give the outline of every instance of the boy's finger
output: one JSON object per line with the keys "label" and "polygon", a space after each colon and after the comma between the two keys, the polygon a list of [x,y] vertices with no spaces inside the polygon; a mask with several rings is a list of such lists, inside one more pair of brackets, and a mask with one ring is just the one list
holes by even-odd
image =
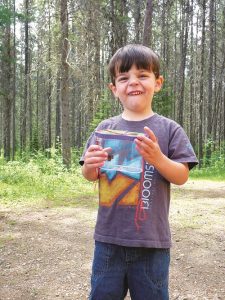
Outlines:
{"label": "boy's finger", "polygon": [[88,166],[88,167],[93,169],[94,168],[99,168],[103,166],[105,162],[104,160],[103,162],[99,162],[91,163],[85,162],[86,166]]}
{"label": "boy's finger", "polygon": [[145,125],[144,129],[146,133],[147,133],[149,137],[153,142],[157,142],[157,139],[154,133],[151,129],[146,126]]}
{"label": "boy's finger", "polygon": [[85,156],[85,157],[90,158],[107,158],[108,154],[107,152],[101,151],[89,151],[91,152],[87,152]]}
{"label": "boy's finger", "polygon": [[93,168],[98,168],[102,167],[107,159],[107,157],[87,157],[84,160],[84,164],[85,162],[86,166]]}
{"label": "boy's finger", "polygon": [[102,150],[108,153],[110,153],[112,150],[112,148],[108,147],[106,148],[105,148]]}
{"label": "boy's finger", "polygon": [[143,139],[142,140],[138,139],[135,140],[136,144],[140,150],[141,149],[142,149],[146,151],[150,148],[153,148],[154,146],[154,145],[151,139],[147,138],[148,137],[143,137]]}
{"label": "boy's finger", "polygon": [[102,147],[98,145],[91,145],[88,149],[88,151],[92,152],[93,151],[97,151],[100,150],[98,151],[102,150]]}
{"label": "boy's finger", "polygon": [[135,139],[136,144],[140,145],[138,146],[143,146],[145,143],[149,148],[149,146],[152,147],[154,146],[154,144],[151,138],[144,136],[140,136]]}

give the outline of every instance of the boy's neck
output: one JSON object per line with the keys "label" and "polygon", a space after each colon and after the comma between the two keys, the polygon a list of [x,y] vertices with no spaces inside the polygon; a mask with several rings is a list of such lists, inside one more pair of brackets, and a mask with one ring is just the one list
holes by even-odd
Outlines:
{"label": "boy's neck", "polygon": [[141,121],[149,118],[155,114],[153,111],[149,112],[145,114],[132,113],[132,112],[127,113],[126,111],[123,111],[122,116],[122,118],[128,121]]}

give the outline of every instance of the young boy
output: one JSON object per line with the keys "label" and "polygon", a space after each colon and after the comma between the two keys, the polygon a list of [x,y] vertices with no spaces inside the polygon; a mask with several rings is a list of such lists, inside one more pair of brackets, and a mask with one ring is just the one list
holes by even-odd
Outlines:
{"label": "young boy", "polygon": [[[107,205],[100,201],[94,237],[95,241],[95,250],[92,271],[90,300],[121,300],[125,298],[128,288],[132,300],[164,300],[169,299],[168,290],[168,281],[171,240],[168,219],[170,196],[170,183],[181,185],[187,181],[190,169],[197,164],[196,156],[184,131],[177,123],[152,111],[152,102],[154,94],[160,90],[163,83],[163,78],[160,74],[158,56],[150,49],[142,45],[128,45],[116,51],[109,64],[109,70],[111,77],[110,89],[123,106],[123,113],[100,123],[96,130],[122,130],[143,133],[135,138],[136,148],[144,161],[142,180],[142,194],[139,201],[136,205],[125,204],[121,205],[115,202]],[[88,140],[81,162],[83,175],[88,181],[96,181],[99,177],[99,171],[108,159],[111,148],[103,148],[97,144],[95,132]]]}

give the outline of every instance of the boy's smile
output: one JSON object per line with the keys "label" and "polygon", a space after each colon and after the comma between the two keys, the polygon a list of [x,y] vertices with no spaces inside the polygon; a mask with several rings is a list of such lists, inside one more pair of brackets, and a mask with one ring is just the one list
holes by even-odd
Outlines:
{"label": "boy's smile", "polygon": [[127,94],[129,95],[139,95],[143,93],[138,91],[134,91],[129,93]]}
{"label": "boy's smile", "polygon": [[110,84],[110,88],[116,97],[118,97],[124,108],[123,117],[127,119],[136,120],[140,120],[152,115],[153,114],[152,107],[152,100],[154,93],[159,91],[162,85],[163,81],[162,75],[156,79],[154,73],[148,70],[144,69],[138,69],[134,64],[129,71],[122,73],[116,73],[115,84],[116,85]]}

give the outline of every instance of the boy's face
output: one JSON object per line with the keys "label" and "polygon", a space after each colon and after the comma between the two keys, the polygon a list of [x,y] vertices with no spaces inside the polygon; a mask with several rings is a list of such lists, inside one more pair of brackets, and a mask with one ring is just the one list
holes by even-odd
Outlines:
{"label": "boy's face", "polygon": [[152,113],[152,101],[154,93],[160,91],[163,81],[163,77],[161,76],[156,79],[154,73],[148,70],[142,69],[138,69],[134,64],[129,71],[124,73],[116,73],[115,84],[114,86],[112,83],[109,86],[113,93],[115,97],[118,97],[121,102],[123,106],[125,115],[130,116],[138,115],[141,117],[146,117]]}

